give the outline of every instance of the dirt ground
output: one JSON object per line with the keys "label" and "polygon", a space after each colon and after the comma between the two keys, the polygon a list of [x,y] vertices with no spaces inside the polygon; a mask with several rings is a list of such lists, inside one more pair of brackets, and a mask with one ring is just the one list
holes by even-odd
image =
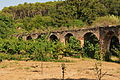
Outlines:
{"label": "dirt ground", "polygon": [[[57,80],[62,79],[62,71],[61,64],[63,64],[63,62],[47,62],[31,61],[8,61],[6,60],[0,63],[0,80]],[[65,64],[65,79],[68,80],[95,80],[96,78],[96,71],[94,70],[95,66],[95,63],[98,62],[98,61],[90,59],[84,59],[68,58],[64,58],[72,61],[70,62],[64,62]],[[103,80],[120,80],[120,63],[106,62],[102,62],[102,73],[105,74],[103,73],[107,72],[102,79]]]}

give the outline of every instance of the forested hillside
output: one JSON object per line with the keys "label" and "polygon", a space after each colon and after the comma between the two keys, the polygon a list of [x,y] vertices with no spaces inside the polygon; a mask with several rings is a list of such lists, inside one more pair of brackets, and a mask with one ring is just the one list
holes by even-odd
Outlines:
{"label": "forested hillside", "polygon": [[12,15],[13,17],[13,19],[22,19],[26,17],[34,17],[36,15],[45,16],[49,16],[54,18],[56,16],[62,15],[59,18],[61,17],[62,20],[62,17],[68,17],[72,19],[79,19],[90,22],[89,21],[88,19],[90,19],[90,20],[100,16],[110,15],[114,15],[119,16],[120,14],[120,8],[119,10],[120,4],[119,6],[120,2],[119,0],[67,0],[65,1],[52,2],[42,3],[31,3],[27,4],[29,3],[20,4],[17,6],[13,6],[6,8],[3,9],[2,12],[8,13]]}
{"label": "forested hillside", "polygon": [[[44,30],[50,26],[55,28],[56,27],[71,27],[75,26],[77,27],[81,27],[85,25],[89,25],[93,23],[96,19],[104,16],[108,16],[114,15],[115,20],[119,15],[120,17],[120,0],[66,0],[64,1],[47,2],[45,3],[28,3],[20,4],[17,6],[12,6],[4,8],[1,12],[1,15],[4,15],[11,18],[13,21],[15,27],[22,27],[20,28],[27,30],[25,31],[30,31],[36,29],[40,29]],[[113,20],[112,22],[114,22]]]}
{"label": "forested hillside", "polygon": [[[19,40],[12,38],[10,38],[11,35],[16,34],[20,34],[34,32],[39,32],[57,30],[73,29],[85,27],[96,27],[101,26],[116,25],[120,25],[120,0],[67,0],[63,1],[58,1],[42,3],[36,2],[38,3],[26,3],[15,6],[6,7],[0,11],[0,52],[3,53],[8,53],[8,55],[4,54],[5,55],[0,54],[0,58],[1,56],[5,59],[14,59],[18,58],[17,59],[21,58],[21,55],[17,57],[11,56],[14,54],[21,54],[28,57],[32,59],[39,60],[45,60],[50,58],[54,59],[58,58],[58,55],[64,53],[65,56],[72,56],[74,55],[78,57],[88,57],[98,59],[100,59],[100,52],[99,48],[98,41],[93,34],[90,38],[89,36],[90,41],[85,41],[85,45],[82,49],[80,46],[80,42],[74,38],[74,37],[70,39],[68,44],[66,45],[61,44],[63,43],[57,42],[50,42],[46,40],[46,37],[33,41],[35,40],[27,41]],[[117,42],[117,46],[111,45],[111,51],[117,54],[116,54],[120,59],[120,55],[118,54],[120,50],[120,44],[119,46]],[[116,40],[113,40],[113,44],[114,42]],[[96,43],[94,41],[95,39]]]}

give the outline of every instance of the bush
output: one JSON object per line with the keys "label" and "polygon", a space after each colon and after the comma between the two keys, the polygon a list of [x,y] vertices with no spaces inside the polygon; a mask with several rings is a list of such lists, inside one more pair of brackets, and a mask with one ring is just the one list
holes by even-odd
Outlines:
{"label": "bush", "polygon": [[65,51],[64,52],[66,56],[80,56],[82,54],[80,53],[82,49],[80,45],[80,41],[75,39],[75,37],[71,36],[67,44],[66,45]]}
{"label": "bush", "polygon": [[23,60],[21,59],[26,57],[21,55],[16,54],[14,55],[2,53],[0,53],[0,59],[3,60]]}
{"label": "bush", "polygon": [[[23,57],[26,56],[33,60],[38,60],[47,61],[51,59],[56,59],[60,58],[58,57],[61,53],[62,55],[64,50],[64,46],[63,44],[59,42],[56,42],[52,41],[54,42],[47,41],[47,38],[46,40],[44,36],[43,38],[36,40],[29,40],[31,41],[27,40],[29,41],[18,40],[14,38],[8,39],[0,39],[0,52],[1,52],[5,53],[1,55],[3,59],[19,59],[22,55]],[[13,55],[15,56],[10,56]]]}

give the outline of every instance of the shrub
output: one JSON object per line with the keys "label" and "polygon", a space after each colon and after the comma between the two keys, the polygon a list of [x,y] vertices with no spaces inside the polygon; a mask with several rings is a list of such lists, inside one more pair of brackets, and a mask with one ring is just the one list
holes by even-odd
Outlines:
{"label": "shrub", "polygon": [[0,59],[3,60],[22,60],[22,58],[26,57],[21,55],[16,54],[14,55],[2,53],[0,53]]}
{"label": "shrub", "polygon": [[76,37],[71,36],[68,43],[66,45],[65,51],[64,51],[66,56],[80,56],[80,53],[82,49],[80,45],[80,41],[76,39],[74,38]]}

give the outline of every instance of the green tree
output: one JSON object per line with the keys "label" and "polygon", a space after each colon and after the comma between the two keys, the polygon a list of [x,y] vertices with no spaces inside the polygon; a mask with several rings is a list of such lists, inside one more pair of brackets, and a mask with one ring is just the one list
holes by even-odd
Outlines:
{"label": "green tree", "polygon": [[0,35],[1,33],[0,37],[3,38],[5,38],[10,36],[10,34],[14,33],[14,28],[15,30],[14,25],[14,23],[12,19],[8,17],[1,14],[0,15]]}
{"label": "green tree", "polygon": [[84,52],[83,56],[86,57],[100,59],[101,57],[99,47],[99,43],[97,38],[94,34],[90,33],[86,34],[88,35],[85,35],[84,47],[83,48]]}
{"label": "green tree", "polygon": [[68,43],[66,44],[65,55],[68,56],[78,56],[76,55],[81,56],[82,55],[81,52],[82,49],[80,45],[80,41],[75,39],[75,37],[71,36]]}

